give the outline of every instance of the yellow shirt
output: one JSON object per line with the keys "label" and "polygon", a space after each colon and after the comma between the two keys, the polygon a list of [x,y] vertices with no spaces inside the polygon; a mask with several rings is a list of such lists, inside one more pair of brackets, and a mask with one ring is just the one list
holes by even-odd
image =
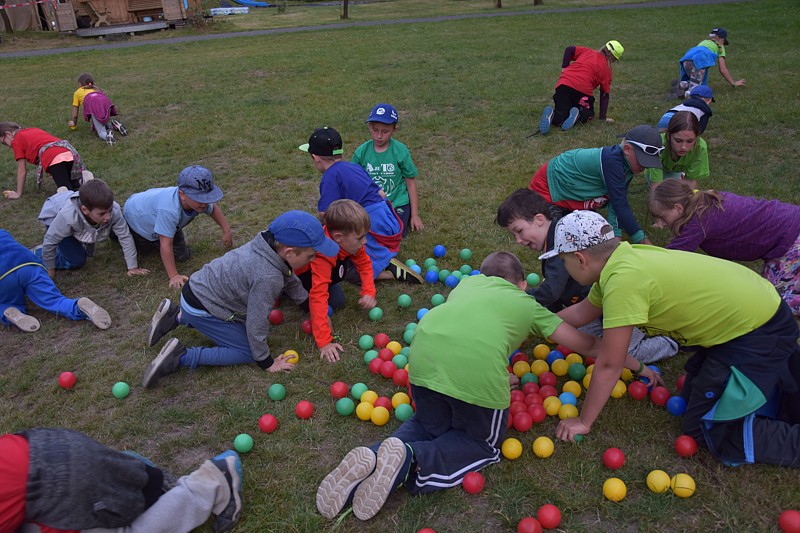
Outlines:
{"label": "yellow shirt", "polygon": [[79,107],[82,105],[86,95],[90,93],[95,92],[94,88],[79,87],[74,93],[73,97],[73,101],[72,105],[75,107]]}

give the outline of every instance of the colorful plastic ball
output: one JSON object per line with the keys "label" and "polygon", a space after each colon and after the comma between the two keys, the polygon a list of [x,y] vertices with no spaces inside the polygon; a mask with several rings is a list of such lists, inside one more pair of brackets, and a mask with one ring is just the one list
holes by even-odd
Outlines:
{"label": "colorful plastic ball", "polygon": [[527,275],[526,280],[527,284],[532,287],[535,287],[539,285],[541,281],[541,279],[539,275],[535,273],[531,273]]}
{"label": "colorful plastic ball", "polygon": [[620,468],[624,465],[625,461],[625,456],[621,449],[615,447],[607,448],[602,457],[602,461],[604,465],[608,468],[612,470],[616,470]]}
{"label": "colorful plastic ball", "polygon": [[268,396],[271,400],[275,401],[279,401],[284,399],[286,395],[286,390],[283,385],[278,383],[274,383],[269,387],[268,392]]}
{"label": "colorful plastic ball", "polygon": [[509,407],[509,414],[512,416],[518,414],[516,413],[525,412],[527,409],[528,405],[523,402],[525,401],[518,400],[514,401],[512,400]]}
{"label": "colorful plastic ball", "polygon": [[406,404],[410,404],[410,397],[404,392],[396,392],[392,397],[391,401],[392,407],[396,409],[399,405]]}
{"label": "colorful plastic ball", "polygon": [[381,348],[378,352],[378,356],[380,360],[385,361],[390,361],[395,355],[395,354],[391,349],[387,348]]}
{"label": "colorful plastic ball", "polygon": [[525,432],[529,431],[533,424],[532,417],[525,411],[514,414],[512,424],[514,429],[520,432]]}
{"label": "colorful plastic ball", "polygon": [[417,316],[417,320],[421,320],[429,311],[429,309],[427,308],[422,308],[420,309],[419,309],[416,316]]}
{"label": "colorful plastic ball", "polygon": [[674,416],[679,416],[683,415],[686,410],[686,400],[680,396],[673,396],[667,401],[666,405],[668,412]]}
{"label": "colorful plastic ball", "polygon": [[653,470],[647,475],[646,481],[648,488],[654,493],[659,494],[664,493],[670,489],[671,479],[669,475],[664,470]]}
{"label": "colorful plastic ball", "polygon": [[611,397],[617,399],[622,398],[627,390],[627,386],[625,384],[622,380],[617,380],[611,392]]}
{"label": "colorful plastic ball", "polygon": [[349,416],[354,412],[355,408],[355,404],[353,400],[348,397],[344,397],[337,400],[335,407],[338,414],[344,416]]}
{"label": "colorful plastic ball", "polygon": [[[648,369],[649,368],[660,375],[661,373],[660,369],[657,366],[653,365],[648,365]],[[639,380],[649,385],[649,379],[643,376],[639,376]]]}
{"label": "colorful plastic ball", "polygon": [[506,438],[503,442],[501,446],[501,451],[504,457],[510,460],[514,460],[520,457],[523,449],[520,441],[514,438]]}
{"label": "colorful plastic ball", "polygon": [[480,274],[481,273],[480,270],[476,269],[475,269],[470,272],[470,276],[475,276]]}
{"label": "colorful plastic ball", "polygon": [[399,354],[402,350],[402,346],[399,342],[395,341],[390,341],[386,344],[385,348],[389,350],[395,355]]}
{"label": "colorful plastic ball", "polygon": [[249,434],[243,433],[234,438],[234,447],[237,452],[242,453],[246,453],[250,451],[253,447],[254,443],[253,438]]}
{"label": "colorful plastic ball", "polygon": [[547,413],[543,406],[535,404],[528,406],[526,413],[527,412],[531,417],[533,423],[541,423],[547,417]]}
{"label": "colorful plastic ball", "polygon": [[406,266],[412,267],[411,266],[416,264],[416,260],[410,258],[405,261]]}
{"label": "colorful plastic ball", "polygon": [[551,369],[552,373],[559,377],[565,376],[568,372],[569,364],[563,359],[556,359],[551,365]]}
{"label": "colorful plastic ball", "polygon": [[409,266],[410,270],[411,270],[417,274],[421,274],[422,270],[422,269],[419,265],[415,264]]}
{"label": "colorful plastic ball", "polygon": [[120,381],[115,384],[112,388],[112,394],[115,398],[120,399],[124,399],[129,395],[130,391],[130,387],[127,383]]}
{"label": "colorful plastic ball", "polygon": [[368,365],[376,358],[378,357],[378,352],[375,350],[368,350],[364,355],[364,362]]}
{"label": "colorful plastic ball", "polygon": [[516,376],[520,378],[526,374],[530,373],[530,365],[525,361],[518,361],[512,366],[512,371]]}
{"label": "colorful plastic ball", "polygon": [[686,378],[686,374],[682,374],[676,381],[676,388],[678,392],[682,392],[685,382]]}
{"label": "colorful plastic ball", "polygon": [[634,381],[627,387],[627,391],[631,398],[635,400],[641,400],[648,396],[648,388],[643,382],[639,381]]}
{"label": "colorful plastic ball", "polygon": [[583,387],[588,390],[590,385],[591,379],[591,373],[587,373],[584,377],[582,381]]}
{"label": "colorful plastic ball", "polygon": [[299,355],[297,351],[293,350],[288,350],[282,355],[286,356],[286,362],[296,365],[299,361]]}
{"label": "colorful plastic ball", "polygon": [[485,485],[485,479],[483,475],[478,472],[468,472],[462,480],[462,488],[469,494],[477,494],[481,492]]}
{"label": "colorful plastic ball", "polygon": [[694,479],[686,473],[679,473],[672,477],[670,486],[672,493],[681,498],[686,498],[690,497],[695,493],[696,487]]}
{"label": "colorful plastic ball", "polygon": [[555,374],[549,371],[546,371],[539,374],[539,384],[541,385],[548,386],[546,385],[555,386],[557,382]]}
{"label": "colorful plastic ball", "polygon": [[384,362],[386,362],[379,358],[381,357],[377,357],[370,361],[368,366],[370,373],[378,375],[380,372],[381,367]]}
{"label": "colorful plastic ball", "polygon": [[346,383],[341,381],[337,381],[332,384],[330,388],[330,391],[334,399],[339,399],[345,397],[349,393],[349,388]]}
{"label": "colorful plastic ball", "polygon": [[534,358],[542,360],[546,359],[551,350],[549,346],[545,344],[539,344],[534,347],[533,354]]}
{"label": "colorful plastic ball", "polygon": [[435,257],[439,258],[443,257],[446,253],[446,247],[440,244],[435,246],[433,251]]}
{"label": "colorful plastic ball", "polygon": [[297,417],[301,419],[308,419],[312,417],[314,412],[314,408],[313,404],[309,401],[305,400],[301,400],[296,406],[295,411]]}
{"label": "colorful plastic ball", "polygon": [[698,450],[698,445],[695,439],[689,435],[681,435],[674,441],[674,448],[679,455],[687,458],[693,456]]}
{"label": "colorful plastic ball", "polygon": [[567,404],[575,406],[577,405],[577,398],[573,393],[569,392],[562,392],[558,397],[562,404],[563,405]]}
{"label": "colorful plastic ball", "polygon": [[269,313],[268,318],[270,324],[275,325],[281,325],[284,319],[284,315],[282,311],[278,309],[274,309]]}
{"label": "colorful plastic ball", "polygon": [[399,353],[406,356],[407,357],[409,357],[410,353],[410,347],[408,346],[402,347]]}
{"label": "colorful plastic ball", "polygon": [[520,377],[520,382],[522,386],[527,385],[525,384],[531,383],[537,386],[538,391],[538,377],[531,372],[529,372]]}
{"label": "colorful plastic ball", "polygon": [[438,264],[437,263],[436,259],[429,257],[423,262],[423,266],[427,269]]}
{"label": "colorful plastic ball", "polygon": [[457,286],[459,281],[458,277],[455,276],[451,274],[451,275],[447,276],[444,281],[445,285],[450,288],[453,288]]}
{"label": "colorful plastic ball", "polygon": [[333,308],[329,304],[327,314],[329,317],[332,316],[333,312]]}
{"label": "colorful plastic ball", "polygon": [[560,420],[564,420],[575,417],[579,416],[579,411],[575,405],[567,404],[563,404],[559,409],[557,414]]}
{"label": "colorful plastic ball", "polygon": [[459,268],[459,272],[464,276],[469,276],[473,269],[471,265],[465,264]]}
{"label": "colorful plastic ball", "polygon": [[438,282],[439,281],[438,272],[430,270],[426,272],[425,277],[425,281],[430,284],[434,284]]}
{"label": "colorful plastic ball", "polygon": [[660,386],[656,386],[651,390],[650,395],[651,402],[659,406],[665,406],[668,401],[670,397],[669,391],[666,387]]}
{"label": "colorful plastic ball", "polygon": [[446,269],[443,269],[439,271],[438,276],[439,281],[444,282],[447,277],[451,275],[450,271]]}
{"label": "colorful plastic ball", "polygon": [[77,379],[73,372],[65,371],[67,372],[63,372],[59,375],[58,382],[59,386],[64,389],[71,389],[75,386]]}
{"label": "colorful plastic ball", "polygon": [[402,422],[410,418],[414,413],[412,406],[409,404],[401,404],[396,407],[395,412],[395,416],[398,420]]}
{"label": "colorful plastic ball", "polygon": [[539,391],[539,395],[544,399],[551,397],[557,397],[558,394],[554,386],[549,385],[541,385]]}
{"label": "colorful plastic ball", "polygon": [[782,532],[787,533],[800,533],[800,512],[796,510],[785,510],[778,516],[778,525]]}
{"label": "colorful plastic ball", "polygon": [[393,361],[382,361],[380,368],[380,375],[387,379],[391,379],[394,373],[398,368]]}
{"label": "colorful plastic ball", "polygon": [[564,383],[562,387],[562,392],[568,392],[573,394],[577,398],[581,397],[582,391],[580,384],[576,381],[571,380]]}
{"label": "colorful plastic ball", "polygon": [[371,321],[377,321],[381,319],[383,316],[383,310],[379,307],[375,307],[369,310],[368,315]]}
{"label": "colorful plastic ball", "polygon": [[377,349],[381,349],[385,348],[390,340],[389,336],[384,333],[377,333],[373,339],[374,345]]}
{"label": "colorful plastic ball", "polygon": [[469,261],[473,257],[473,253],[470,249],[466,248],[463,248],[459,253],[459,257],[460,257],[462,261]]}
{"label": "colorful plastic ball", "polygon": [[517,533],[542,533],[542,527],[538,520],[532,517],[528,517],[521,519],[517,526]]}
{"label": "colorful plastic ball", "polygon": [[545,360],[546,360],[547,364],[552,366],[553,362],[558,359],[565,359],[565,357],[560,351],[556,350],[551,350],[548,354]]}
{"label": "colorful plastic ball", "polygon": [[565,358],[566,361],[571,365],[576,363],[582,366],[583,366],[585,372],[585,368],[583,358],[578,354],[573,352],[573,353],[568,354]]}
{"label": "colorful plastic ball", "polygon": [[398,306],[402,308],[407,308],[411,306],[412,301],[411,297],[407,294],[401,294],[398,298]]}
{"label": "colorful plastic ball", "polygon": [[390,413],[393,408],[392,404],[391,399],[386,396],[380,396],[375,400],[374,405],[376,407],[385,407]]}
{"label": "colorful plastic ball", "polygon": [[408,380],[408,371],[403,368],[399,368],[392,374],[392,380],[394,384],[398,386],[403,387],[407,386]]}
{"label": "colorful plastic ball", "polygon": [[369,335],[363,335],[359,338],[358,343],[359,347],[363,350],[368,350],[374,347],[374,338]]}
{"label": "colorful plastic ball", "polygon": [[457,278],[460,281],[464,274],[459,270],[456,270],[451,273],[451,276],[453,276]]}
{"label": "colorful plastic ball", "polygon": [[365,384],[360,382],[354,384],[350,389],[350,393],[353,399],[357,401],[360,401],[363,394],[368,390],[368,386]]}
{"label": "colorful plastic ball", "polygon": [[544,373],[549,371],[549,365],[544,360],[538,359],[531,363],[531,372],[538,377],[539,377]]}
{"label": "colorful plastic ball", "polygon": [[370,415],[371,422],[377,426],[381,426],[385,425],[388,421],[390,417],[390,413],[385,407],[381,406],[376,406],[372,411]]}
{"label": "colorful plastic ball", "polygon": [[410,344],[412,340],[415,333],[415,329],[406,329],[403,335],[403,339],[406,344]]}
{"label": "colorful plastic ball", "polygon": [[551,438],[545,436],[541,436],[534,440],[532,447],[534,453],[537,457],[544,458],[548,458],[553,455],[554,449],[554,444]]}
{"label": "colorful plastic ball", "polygon": [[624,499],[627,494],[627,488],[624,482],[618,478],[608,478],[603,485],[603,493],[606,498],[611,501],[618,502]]}
{"label": "colorful plastic ball", "polygon": [[425,527],[419,530],[417,533],[436,533],[436,531],[434,529]]}
{"label": "colorful plastic ball", "polygon": [[[404,368],[408,363],[408,359],[405,355],[399,354],[394,357],[391,361],[395,366],[396,369]],[[394,372],[393,370],[392,375],[384,377],[392,378]]]}
{"label": "colorful plastic ball", "polygon": [[313,330],[313,326],[311,320],[309,319],[305,319],[301,324],[301,328],[304,333],[308,334],[312,334]]}
{"label": "colorful plastic ball", "polygon": [[435,307],[445,303],[446,299],[442,294],[434,294],[431,298],[431,303],[433,307]]}
{"label": "colorful plastic ball", "polygon": [[623,368],[620,377],[621,380],[627,383],[631,382],[633,379],[633,374],[630,369],[627,368]]}
{"label": "colorful plastic ball", "polygon": [[371,390],[367,390],[361,395],[360,402],[368,402],[374,405],[379,396],[375,391]]}
{"label": "colorful plastic ball", "polygon": [[374,405],[369,402],[360,402],[356,408],[356,414],[359,419],[363,421],[371,420],[371,414],[374,409]]}
{"label": "colorful plastic ball", "polygon": [[265,414],[260,417],[258,424],[259,429],[264,433],[271,433],[277,429],[278,425],[278,420],[274,415],[270,414]]}
{"label": "colorful plastic ball", "polygon": [[555,529],[561,524],[561,512],[554,504],[545,504],[540,507],[537,513],[537,518],[541,525],[545,529]]}
{"label": "colorful plastic ball", "polygon": [[560,401],[557,396],[551,396],[546,398],[543,402],[543,406],[549,416],[557,416],[558,412],[562,405]]}

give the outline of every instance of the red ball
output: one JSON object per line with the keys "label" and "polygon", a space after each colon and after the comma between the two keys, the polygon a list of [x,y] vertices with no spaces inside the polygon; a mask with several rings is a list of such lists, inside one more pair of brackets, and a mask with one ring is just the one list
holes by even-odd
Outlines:
{"label": "red ball", "polygon": [[436,533],[436,531],[431,528],[422,528],[416,533]]}
{"label": "red ball", "polygon": [[374,344],[378,349],[382,349],[386,347],[386,346],[390,340],[389,336],[384,333],[379,333],[374,336]]}
{"label": "red ball", "polygon": [[591,356],[586,356],[584,359],[584,363],[587,367],[593,364],[595,364],[596,360],[596,358]]}
{"label": "red ball", "polygon": [[778,524],[781,530],[785,533],[800,533],[800,512],[796,510],[785,510],[779,515]]}
{"label": "red ball", "polygon": [[270,414],[266,414],[259,418],[258,426],[260,430],[264,433],[271,433],[277,429],[278,425],[278,420],[274,415]]}
{"label": "red ball", "polygon": [[653,403],[660,406],[665,406],[671,395],[669,391],[666,387],[660,386],[656,386],[651,390],[650,394],[650,398]]}
{"label": "red ball", "polygon": [[527,406],[534,405],[541,405],[543,402],[542,398],[540,397],[538,393],[533,393],[526,395],[523,401]]}
{"label": "red ball", "polygon": [[526,395],[532,394],[534,393],[538,393],[539,389],[539,385],[536,383],[532,382],[528,382],[523,385],[521,391]]}
{"label": "red ball", "polygon": [[541,374],[538,381],[540,386],[555,386],[557,381],[555,374],[549,371],[546,371]]}
{"label": "red ball", "polygon": [[281,325],[284,319],[284,315],[283,312],[277,309],[274,309],[269,313],[268,318],[269,322],[273,325]]}
{"label": "red ball", "polygon": [[522,412],[516,413],[513,417],[513,426],[517,431],[522,432],[527,432],[531,428],[533,424],[533,420],[531,416],[526,410]]}
{"label": "red ball", "polygon": [[485,479],[483,475],[478,472],[470,472],[466,474],[462,480],[462,485],[465,491],[469,494],[476,494],[480,493],[483,489],[485,485]]}
{"label": "red ball", "polygon": [[684,385],[686,378],[686,374],[682,374],[677,380],[676,383],[676,387],[679,392],[683,390]]}
{"label": "red ball", "polygon": [[393,406],[391,400],[385,396],[381,396],[376,399],[374,403],[374,407],[378,407],[380,406],[384,407],[391,413]]}
{"label": "red ball", "polygon": [[525,354],[520,352],[514,355],[511,360],[511,364],[512,368],[513,366],[516,362],[521,361],[529,362],[528,356]]}
{"label": "red ball", "polygon": [[510,394],[511,398],[511,402],[518,401],[524,401],[525,395],[524,391],[518,390],[512,390]]}
{"label": "red ball", "polygon": [[380,374],[381,366],[386,362],[379,358],[374,358],[369,364],[369,371],[373,374]]}
{"label": "red ball", "polygon": [[558,345],[557,345],[555,349],[565,356],[565,357],[573,353],[573,350],[571,350],[565,346],[560,344]]}
{"label": "red ball", "polygon": [[539,521],[532,517],[523,518],[518,524],[517,529],[517,533],[542,533],[542,526]]}
{"label": "red ball", "polygon": [[511,429],[513,426],[513,415],[509,414],[507,422],[507,429]]}
{"label": "red ball", "polygon": [[628,387],[627,391],[631,398],[635,400],[641,400],[648,396],[648,387],[642,382],[637,380],[630,383]]}
{"label": "red ball", "polygon": [[58,382],[59,386],[65,389],[72,389],[76,383],[77,379],[74,373],[67,371],[63,372],[59,375]]}
{"label": "red ball", "polygon": [[539,392],[540,398],[545,399],[551,396],[557,396],[558,394],[554,386],[550,385],[545,385],[540,387]]}
{"label": "red ball", "polygon": [[404,369],[396,369],[392,376],[392,380],[394,384],[400,387],[405,387],[408,383],[408,371]]}
{"label": "red ball", "polygon": [[332,395],[334,399],[339,399],[345,397],[349,393],[349,388],[346,383],[341,381],[337,381],[332,384],[330,390]]}
{"label": "red ball", "polygon": [[378,358],[379,358],[384,361],[391,361],[395,355],[390,349],[384,347],[379,350],[378,354]]}
{"label": "red ball", "polygon": [[382,361],[380,368],[380,373],[384,378],[391,379],[394,373],[397,369],[395,363],[390,360],[388,361]]}
{"label": "red ball", "polygon": [[303,400],[298,403],[296,407],[295,412],[298,418],[303,419],[307,419],[311,418],[314,412],[314,407],[311,401]]}
{"label": "red ball", "polygon": [[558,527],[561,521],[561,512],[554,504],[545,504],[540,507],[537,513],[537,518],[543,529],[554,529]]}
{"label": "red ball", "polygon": [[674,443],[674,447],[677,453],[682,456],[687,458],[693,456],[698,450],[698,445],[695,439],[688,435],[681,435],[676,439]]}
{"label": "red ball", "polygon": [[510,403],[509,411],[510,415],[514,415],[520,412],[524,412],[527,410],[527,406],[524,402],[520,401],[514,401]]}
{"label": "red ball", "polygon": [[621,468],[624,464],[625,460],[625,456],[623,452],[618,448],[613,447],[607,449],[604,453],[602,457],[602,461],[605,466],[611,470],[615,470]]}
{"label": "red ball", "polygon": [[307,334],[312,334],[313,328],[312,323],[310,319],[307,319],[302,322],[301,327],[302,331],[306,333]]}
{"label": "red ball", "polygon": [[542,405],[538,404],[534,404],[529,406],[526,412],[531,416],[533,423],[541,423],[547,416],[546,411]]}

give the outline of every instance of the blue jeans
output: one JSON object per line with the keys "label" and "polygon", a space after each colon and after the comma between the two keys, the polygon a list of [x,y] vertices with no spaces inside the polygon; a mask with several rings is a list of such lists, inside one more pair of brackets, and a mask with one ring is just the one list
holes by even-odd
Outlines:
{"label": "blue jeans", "polygon": [[57,247],[56,256],[56,269],[61,270],[74,270],[82,268],[86,263],[88,255],[86,250],[83,244],[75,238],[70,236],[62,240]]}
{"label": "blue jeans", "polygon": [[9,274],[0,281],[0,321],[5,324],[9,323],[2,315],[8,307],[13,307],[24,313],[26,313],[25,296],[42,309],[71,320],[84,320],[88,318],[78,309],[77,300],[64,297],[58,289],[43,267],[38,265],[31,265],[20,268]]}
{"label": "blue jeans", "polygon": [[244,323],[232,321],[221,320],[207,313],[200,315],[197,310],[187,305],[181,297],[181,315],[179,323],[197,330],[214,342],[218,346],[210,347],[196,347],[188,348],[186,354],[181,357],[180,365],[195,368],[199,366],[227,366],[241,364],[254,363]]}

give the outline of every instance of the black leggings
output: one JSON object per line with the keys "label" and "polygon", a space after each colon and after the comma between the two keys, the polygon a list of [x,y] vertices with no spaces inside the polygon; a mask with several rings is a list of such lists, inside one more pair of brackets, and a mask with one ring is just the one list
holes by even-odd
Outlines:
{"label": "black leggings", "polygon": [[71,174],[74,161],[65,161],[48,167],[46,172],[51,175],[55,182],[57,187],[66,187],[69,189],[74,191],[79,189],[80,185],[80,180],[73,181],[71,178]]}
{"label": "black leggings", "polygon": [[566,85],[559,85],[555,90],[553,97],[554,105],[554,112],[551,123],[556,126],[560,126],[569,115],[571,108],[576,107],[579,111],[577,122],[581,123],[585,123],[594,118],[595,113],[594,106],[595,98],[591,95],[586,95]]}

